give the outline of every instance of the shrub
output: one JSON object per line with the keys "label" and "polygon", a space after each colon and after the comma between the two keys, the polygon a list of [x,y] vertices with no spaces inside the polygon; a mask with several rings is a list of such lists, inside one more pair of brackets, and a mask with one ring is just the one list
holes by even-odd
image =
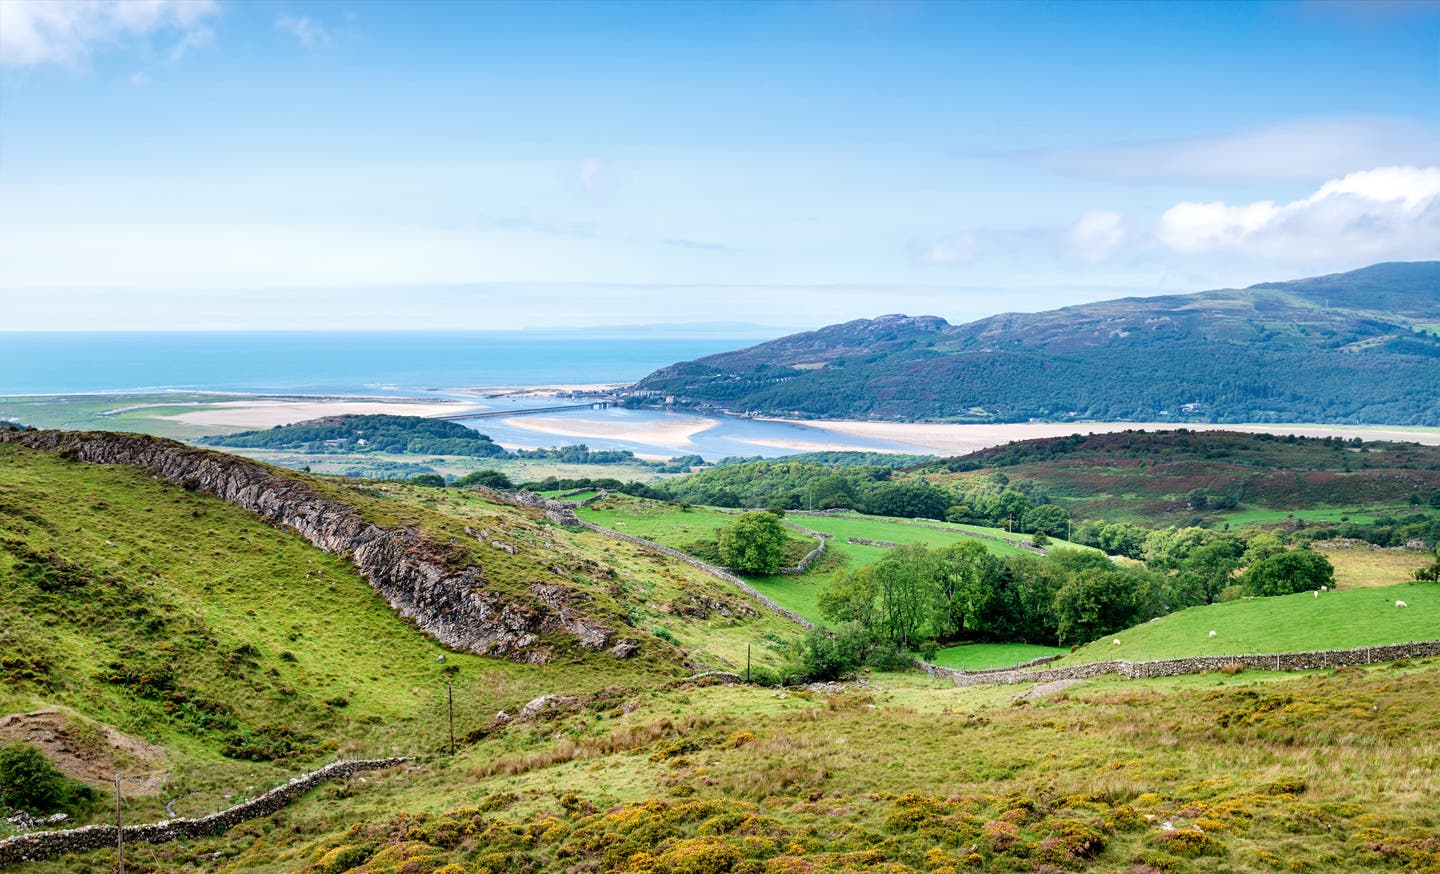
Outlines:
{"label": "shrub", "polygon": [[344,874],[366,861],[374,853],[371,847],[347,845],[334,848],[326,853],[316,864],[316,870],[322,874]]}
{"label": "shrub", "polygon": [[1166,851],[1184,858],[1194,858],[1202,856],[1223,856],[1225,851],[1223,843],[1198,829],[1178,829],[1161,832],[1158,840]]}
{"label": "shrub", "polygon": [[65,775],[54,766],[39,748],[29,743],[15,742],[0,746],[0,804],[34,813],[44,814],[76,807],[94,798],[94,791],[87,785]]}

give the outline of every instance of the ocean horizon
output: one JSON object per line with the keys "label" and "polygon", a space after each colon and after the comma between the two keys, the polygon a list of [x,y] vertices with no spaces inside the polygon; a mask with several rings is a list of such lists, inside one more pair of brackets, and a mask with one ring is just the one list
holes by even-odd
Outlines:
{"label": "ocean horizon", "polygon": [[633,382],[668,364],[753,345],[770,336],[597,336],[594,332],[454,331],[328,331],[212,332],[0,332],[0,344],[10,365],[0,370],[0,396],[178,391],[403,396],[430,395],[449,388]]}

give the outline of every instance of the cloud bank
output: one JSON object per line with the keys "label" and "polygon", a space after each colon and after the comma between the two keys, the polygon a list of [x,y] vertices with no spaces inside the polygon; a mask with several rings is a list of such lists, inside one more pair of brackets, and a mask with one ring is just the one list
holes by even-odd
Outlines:
{"label": "cloud bank", "polygon": [[1284,204],[1267,200],[1244,204],[1216,202],[1179,202],[1161,216],[1157,237],[1176,252],[1191,254],[1229,252],[1274,259],[1386,258],[1433,257],[1440,253],[1440,167],[1392,166],[1357,172],[1326,182],[1310,196]]}
{"label": "cloud bank", "polygon": [[0,4],[0,66],[25,68],[52,65],[81,67],[97,48],[144,39],[163,33],[178,33],[179,37],[166,54],[176,61],[187,52],[213,42],[213,33],[205,22],[220,12],[216,0],[145,0],[141,2],[123,2],[119,0],[3,0]]}

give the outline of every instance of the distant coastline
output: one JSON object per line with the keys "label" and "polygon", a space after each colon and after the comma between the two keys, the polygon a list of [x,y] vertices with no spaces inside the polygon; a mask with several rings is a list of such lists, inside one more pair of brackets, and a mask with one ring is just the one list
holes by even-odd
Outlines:
{"label": "distant coastline", "polygon": [[[461,420],[511,449],[584,443],[595,449],[629,449],[645,459],[698,453],[711,461],[726,456],[780,456],[807,451],[848,450],[942,455],[961,455],[1019,440],[1075,434],[1141,430],[1233,431],[1415,442],[1440,446],[1440,428],[1374,425],[1228,424],[1154,422],[1088,422],[969,424],[751,418],[659,408],[618,408]],[[532,409],[556,397],[609,397],[583,393],[615,384],[559,383],[545,386],[472,386],[446,389],[419,396],[216,392],[94,393],[0,398],[0,419],[58,428],[140,431],[185,439],[273,426],[331,415],[374,414],[457,417],[469,413]]]}

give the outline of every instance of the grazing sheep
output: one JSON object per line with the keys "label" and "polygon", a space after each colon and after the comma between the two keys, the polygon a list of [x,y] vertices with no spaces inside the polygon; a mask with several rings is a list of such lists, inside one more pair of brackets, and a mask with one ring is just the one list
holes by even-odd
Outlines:
{"label": "grazing sheep", "polygon": [[1319,592],[1317,591],[1313,591],[1312,594],[1314,598],[1318,598]]}
{"label": "grazing sheep", "polygon": [[1121,641],[1118,639],[1114,639],[1112,642],[1113,645],[1121,645]]}
{"label": "grazing sheep", "polygon": [[1208,636],[1211,638],[1217,636],[1217,632],[1213,630],[1211,630]]}
{"label": "grazing sheep", "polygon": [[1408,607],[1408,604],[1406,602],[1399,600],[1395,601],[1395,606],[1401,608]]}
{"label": "grazing sheep", "polygon": [[1328,587],[1323,585],[1320,587],[1320,591],[1328,591]]}

